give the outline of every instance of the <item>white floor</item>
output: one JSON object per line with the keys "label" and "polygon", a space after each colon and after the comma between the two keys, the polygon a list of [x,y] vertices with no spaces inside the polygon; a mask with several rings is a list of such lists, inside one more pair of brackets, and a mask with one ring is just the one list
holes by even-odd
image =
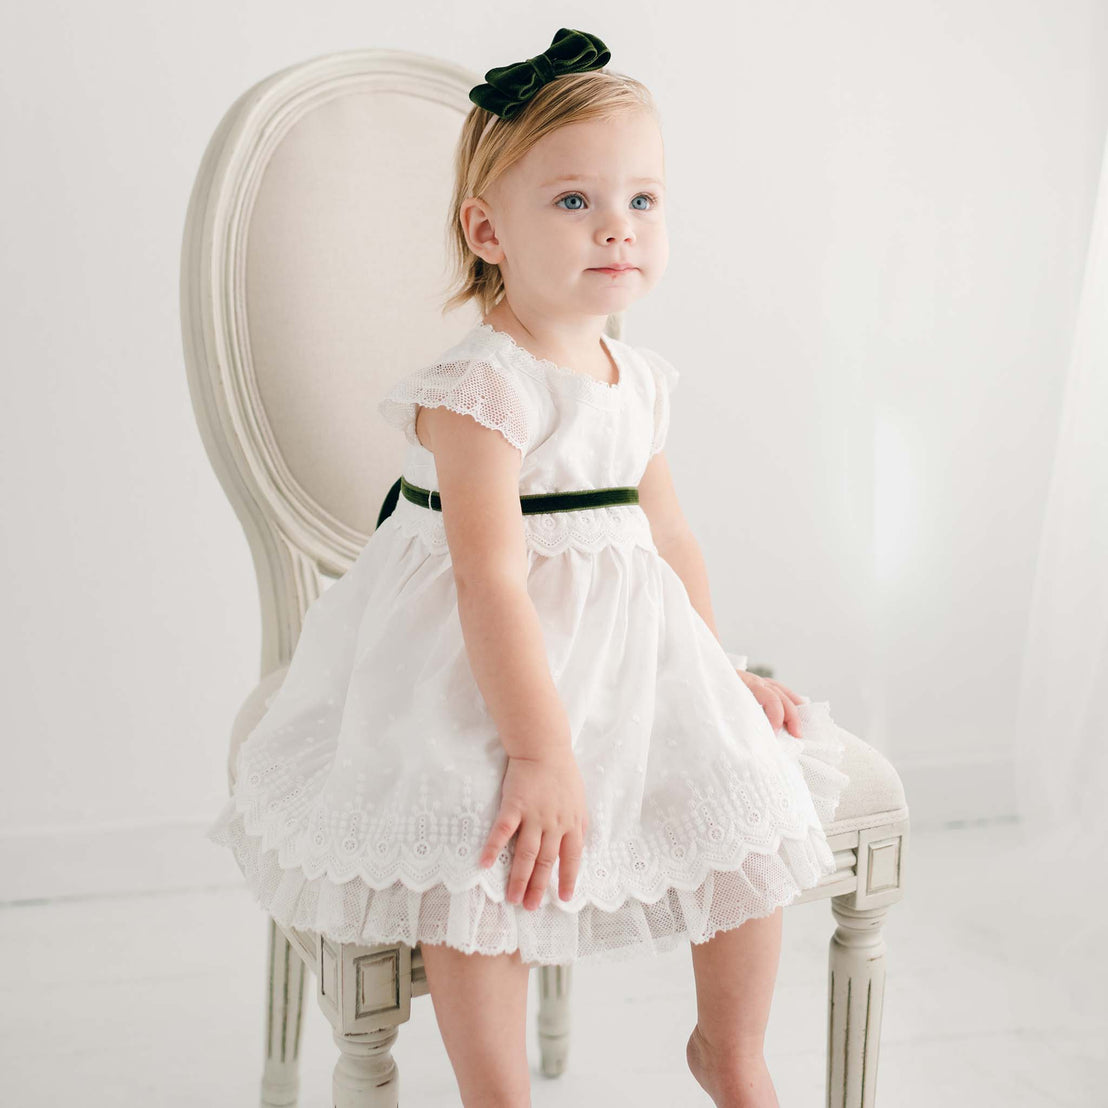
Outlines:
{"label": "white floor", "polygon": [[[25,1108],[78,1105],[84,1108],[243,1106],[258,1104],[265,918],[243,887],[60,902],[0,910],[0,1103]],[[1015,1108],[1108,1105],[1108,1018],[1103,927],[1074,936],[1062,906],[1040,894],[1046,867],[1021,863],[1014,824],[913,833],[907,857],[907,896],[887,918],[888,971],[877,1092],[881,1108]],[[529,1035],[535,1107],[712,1106],[685,1068],[684,1044],[695,1019],[695,997],[687,945],[656,959],[577,968],[573,984],[575,1022],[568,1074],[550,1081],[538,1074],[535,1035]],[[829,905],[823,902],[787,908],[782,957],[766,1050],[782,1108],[820,1108],[824,1104],[826,952],[833,926]],[[417,998],[395,1045],[404,1108],[461,1105],[428,997]],[[330,1106],[330,1076],[336,1048],[312,996],[305,1019],[302,1050],[302,1108]],[[531,984],[531,1028],[538,998]]]}

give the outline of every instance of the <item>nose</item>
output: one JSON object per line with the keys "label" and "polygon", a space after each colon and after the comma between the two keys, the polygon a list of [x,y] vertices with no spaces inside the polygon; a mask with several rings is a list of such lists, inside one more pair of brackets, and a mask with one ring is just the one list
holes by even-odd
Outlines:
{"label": "nose", "polygon": [[633,230],[629,224],[625,226],[617,228],[611,228],[606,232],[602,232],[600,236],[601,241],[606,244],[611,244],[615,242],[620,241],[627,243],[634,243],[635,239],[635,235]]}

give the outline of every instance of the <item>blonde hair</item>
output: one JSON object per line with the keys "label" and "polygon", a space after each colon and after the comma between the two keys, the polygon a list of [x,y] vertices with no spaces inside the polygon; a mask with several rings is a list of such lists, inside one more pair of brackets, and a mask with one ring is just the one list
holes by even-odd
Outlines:
{"label": "blonde hair", "polygon": [[460,220],[461,205],[468,197],[478,197],[543,137],[562,126],[588,120],[610,118],[625,112],[647,109],[658,119],[658,110],[647,87],[629,76],[602,69],[558,77],[544,85],[513,120],[507,121],[475,104],[465,118],[455,154],[454,185],[447,226],[448,246],[452,261],[452,273],[448,290],[455,289],[443,305],[443,314],[474,299],[484,315],[503,297],[505,288],[499,266],[485,261],[470,249]]}

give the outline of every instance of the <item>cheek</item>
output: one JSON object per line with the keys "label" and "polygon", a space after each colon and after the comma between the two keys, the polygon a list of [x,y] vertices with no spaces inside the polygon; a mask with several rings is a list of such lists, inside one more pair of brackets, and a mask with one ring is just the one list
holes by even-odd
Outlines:
{"label": "cheek", "polygon": [[655,225],[650,227],[645,236],[645,245],[656,264],[663,265],[668,261],[669,249],[668,236],[664,225]]}
{"label": "cheek", "polygon": [[529,240],[528,267],[535,272],[548,272],[552,268],[558,268],[570,263],[576,264],[583,250],[588,247],[584,230],[567,227],[565,223],[559,224],[553,223],[540,226],[535,228]]}

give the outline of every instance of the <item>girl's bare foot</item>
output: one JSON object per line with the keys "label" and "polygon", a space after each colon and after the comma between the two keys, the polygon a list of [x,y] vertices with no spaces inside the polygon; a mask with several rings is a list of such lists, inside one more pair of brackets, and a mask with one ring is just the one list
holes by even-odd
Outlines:
{"label": "girl's bare foot", "polygon": [[693,1075],[718,1108],[780,1108],[769,1072],[762,1054],[726,1058],[709,1044],[697,1024],[690,1035],[686,1050],[687,1063]]}

